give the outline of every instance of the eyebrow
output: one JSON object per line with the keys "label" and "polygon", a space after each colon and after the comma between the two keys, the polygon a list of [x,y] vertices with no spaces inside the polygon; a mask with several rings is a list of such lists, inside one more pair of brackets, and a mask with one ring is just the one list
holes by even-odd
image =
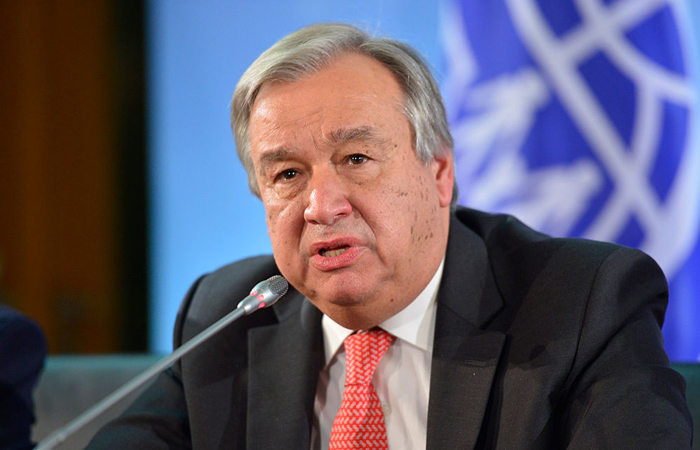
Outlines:
{"label": "eyebrow", "polygon": [[292,150],[287,147],[282,147],[269,151],[263,153],[260,158],[260,166],[263,171],[272,164],[290,159],[290,154],[293,154]]}

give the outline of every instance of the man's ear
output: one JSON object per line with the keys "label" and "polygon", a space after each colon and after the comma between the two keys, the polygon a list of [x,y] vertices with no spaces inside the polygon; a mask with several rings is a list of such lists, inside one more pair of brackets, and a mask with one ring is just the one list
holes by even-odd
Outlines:
{"label": "man's ear", "polygon": [[441,207],[449,207],[451,203],[453,193],[454,175],[454,166],[452,153],[447,149],[443,154],[435,157],[432,163],[433,173],[436,184],[438,190],[438,194]]}

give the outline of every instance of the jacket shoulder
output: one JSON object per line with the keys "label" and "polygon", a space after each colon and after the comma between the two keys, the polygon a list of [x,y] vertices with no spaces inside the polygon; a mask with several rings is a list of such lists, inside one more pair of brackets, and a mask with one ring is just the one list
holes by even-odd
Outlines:
{"label": "jacket shoulder", "polygon": [[537,255],[541,258],[560,251],[571,253],[572,257],[584,257],[587,261],[591,258],[602,261],[610,255],[618,251],[645,259],[650,257],[638,250],[622,246],[618,244],[579,238],[559,237],[553,237],[533,229],[513,216],[505,214],[494,214],[462,207],[458,207],[454,214],[457,220],[479,236],[488,248],[491,257],[502,255],[520,256],[524,258],[531,258]]}
{"label": "jacket shoulder", "polygon": [[[485,247],[489,263],[500,292],[506,302],[518,299],[517,303],[527,295],[538,291],[540,301],[552,300],[550,295],[544,295],[557,286],[565,287],[558,297],[571,299],[581,295],[580,304],[586,304],[588,295],[595,293],[595,287],[607,281],[622,283],[629,277],[645,281],[645,286],[662,297],[667,289],[665,277],[658,265],[650,256],[639,250],[612,243],[576,238],[566,238],[552,237],[534,230],[512,216],[501,214],[491,214],[459,207],[454,217],[460,222],[456,226],[464,226],[479,236]],[[619,302],[620,298],[611,298],[608,304]]]}

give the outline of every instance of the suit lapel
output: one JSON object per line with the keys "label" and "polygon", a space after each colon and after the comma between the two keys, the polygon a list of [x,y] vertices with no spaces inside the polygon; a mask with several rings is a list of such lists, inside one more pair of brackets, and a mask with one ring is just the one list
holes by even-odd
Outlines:
{"label": "suit lapel", "polygon": [[488,402],[494,375],[505,340],[505,333],[483,330],[483,328],[501,309],[503,304],[492,274],[485,245],[479,237],[453,218],[451,224],[445,268],[439,293],[431,377],[427,438],[429,450],[465,448],[473,448],[477,442]]}
{"label": "suit lapel", "polygon": [[270,326],[254,328],[249,331],[249,372],[247,438],[247,448],[309,448],[311,424],[313,419],[313,406],[319,373],[323,363],[323,350],[319,311],[294,290],[290,297],[273,306],[280,322]]}

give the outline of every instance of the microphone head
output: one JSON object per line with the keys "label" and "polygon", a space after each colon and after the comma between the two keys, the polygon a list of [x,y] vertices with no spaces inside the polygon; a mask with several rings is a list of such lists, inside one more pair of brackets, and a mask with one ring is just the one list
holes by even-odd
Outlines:
{"label": "microphone head", "polygon": [[283,277],[279,275],[275,275],[266,280],[270,284],[269,288],[272,293],[281,297],[287,293],[288,289],[288,281]]}
{"label": "microphone head", "polygon": [[257,284],[251,291],[250,295],[239,303],[238,307],[244,309],[246,315],[250,314],[255,311],[262,308],[269,307],[287,293],[288,289],[288,283],[286,279],[279,275],[275,275]]}

